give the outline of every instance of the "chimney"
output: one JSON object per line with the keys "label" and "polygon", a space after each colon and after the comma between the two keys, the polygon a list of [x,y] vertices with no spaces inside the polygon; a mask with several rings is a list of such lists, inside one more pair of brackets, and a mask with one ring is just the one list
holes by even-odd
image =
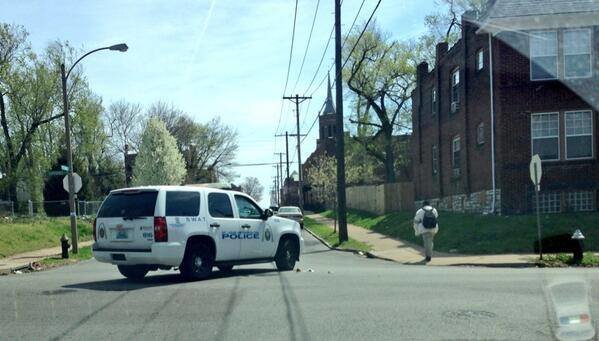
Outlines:
{"label": "chimney", "polygon": [[418,64],[417,68],[416,79],[417,85],[420,85],[422,80],[427,76],[428,72],[428,66],[427,62],[424,61],[419,64]]}
{"label": "chimney", "polygon": [[436,64],[438,65],[440,60],[441,60],[448,51],[448,43],[446,42],[441,42],[436,45]]}
{"label": "chimney", "polygon": [[471,10],[467,10],[469,11],[464,12],[461,18],[462,32],[462,38],[463,38],[467,35],[469,30],[474,27],[478,27],[477,23],[478,17],[477,11]]}

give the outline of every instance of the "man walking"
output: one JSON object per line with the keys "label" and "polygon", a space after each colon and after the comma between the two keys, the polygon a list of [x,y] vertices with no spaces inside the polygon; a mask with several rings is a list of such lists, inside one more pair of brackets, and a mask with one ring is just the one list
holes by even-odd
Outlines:
{"label": "man walking", "polygon": [[428,201],[423,201],[423,207],[418,210],[414,218],[414,223],[413,225],[416,236],[422,235],[425,252],[425,262],[430,262],[433,254],[433,240],[435,235],[438,231],[438,211],[430,205]]}

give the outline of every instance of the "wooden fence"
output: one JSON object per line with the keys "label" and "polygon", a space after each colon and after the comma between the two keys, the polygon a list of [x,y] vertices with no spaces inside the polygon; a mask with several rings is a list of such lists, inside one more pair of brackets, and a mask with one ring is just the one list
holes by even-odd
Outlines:
{"label": "wooden fence", "polygon": [[347,206],[349,208],[366,211],[376,214],[383,214],[395,211],[414,210],[414,192],[413,183],[409,182],[403,183],[390,183],[386,184],[348,187],[346,190]]}

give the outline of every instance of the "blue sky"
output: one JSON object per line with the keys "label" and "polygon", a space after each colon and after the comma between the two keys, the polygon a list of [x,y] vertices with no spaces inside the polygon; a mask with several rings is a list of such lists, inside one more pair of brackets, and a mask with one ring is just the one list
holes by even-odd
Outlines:
{"label": "blue sky", "polygon": [[[101,96],[106,107],[112,102],[121,99],[147,106],[158,100],[171,102],[202,123],[218,115],[222,121],[236,128],[239,134],[238,163],[273,162],[279,158],[273,154],[284,150],[284,139],[275,139],[274,134],[278,124],[289,54],[295,0],[118,1],[114,0],[91,1],[41,0],[34,1],[4,0],[0,21],[24,25],[30,34],[30,40],[35,51],[41,51],[52,39],[68,40],[74,47],[86,50],[122,42],[129,44],[127,53],[105,52],[88,57],[83,63],[83,69],[94,92]],[[333,24],[334,0],[321,0],[314,30],[303,71],[295,88],[317,0],[299,0],[295,42],[287,94],[303,94],[315,73]],[[416,38],[423,30],[423,17],[438,7],[433,0],[383,0],[375,17],[378,25],[396,39]],[[261,204],[268,205],[268,193],[275,171],[271,166],[236,168],[239,183],[245,176],[256,176],[266,188]],[[311,103],[305,102],[300,109],[303,134],[309,128],[326,96],[326,84],[316,91]],[[362,0],[344,0],[342,10],[342,33],[348,31]],[[284,103],[279,132],[295,131],[295,122],[290,103]],[[313,129],[302,146],[303,160],[315,149],[317,129]],[[332,41],[315,84],[326,76],[326,71],[333,61]],[[358,21],[365,22],[378,1],[366,0]],[[290,157],[295,156],[294,145],[290,147]]]}

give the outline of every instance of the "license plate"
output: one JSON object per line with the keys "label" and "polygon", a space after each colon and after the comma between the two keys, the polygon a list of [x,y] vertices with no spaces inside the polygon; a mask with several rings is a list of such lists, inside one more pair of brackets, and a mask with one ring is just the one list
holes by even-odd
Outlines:
{"label": "license plate", "polygon": [[116,239],[119,240],[125,240],[129,238],[127,230],[117,230],[116,233]]}

